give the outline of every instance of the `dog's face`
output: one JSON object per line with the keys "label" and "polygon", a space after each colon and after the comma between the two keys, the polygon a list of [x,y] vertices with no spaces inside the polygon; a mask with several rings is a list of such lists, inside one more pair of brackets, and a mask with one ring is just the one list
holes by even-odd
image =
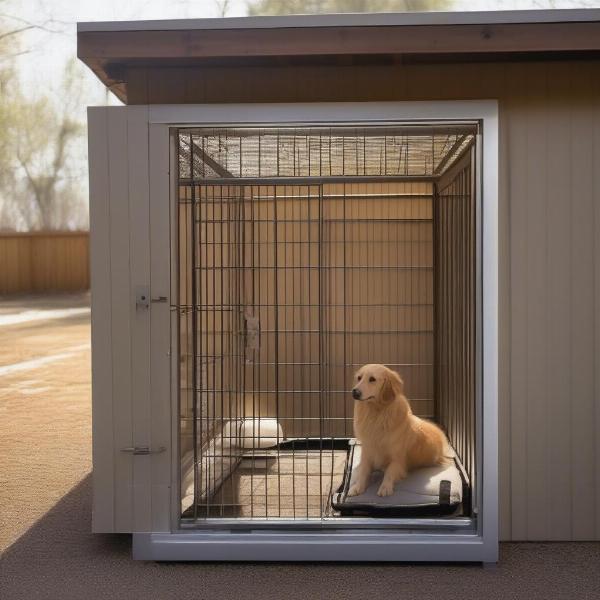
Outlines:
{"label": "dog's face", "polygon": [[354,380],[354,386],[352,390],[352,396],[355,400],[362,401],[371,401],[390,402],[398,395],[402,394],[403,390],[403,382],[399,375],[394,371],[380,364],[367,364],[362,367],[356,372]]}

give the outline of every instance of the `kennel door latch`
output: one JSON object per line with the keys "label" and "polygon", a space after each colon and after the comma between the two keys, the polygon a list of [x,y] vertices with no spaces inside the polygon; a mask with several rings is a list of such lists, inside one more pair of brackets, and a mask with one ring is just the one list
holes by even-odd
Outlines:
{"label": "kennel door latch", "polygon": [[155,450],[153,450],[146,446],[137,446],[135,447],[128,447],[120,449],[123,452],[130,453],[134,455],[145,455],[156,454],[161,453],[166,451],[166,447],[162,446]]}
{"label": "kennel door latch", "polygon": [[135,290],[136,306],[137,309],[148,309],[151,303],[167,303],[168,301],[167,296],[160,295],[155,297],[151,297],[149,286],[137,286]]}
{"label": "kennel door latch", "polygon": [[136,309],[142,309],[140,308],[148,309],[150,302],[150,291],[149,286],[136,286],[135,291],[136,305]]}

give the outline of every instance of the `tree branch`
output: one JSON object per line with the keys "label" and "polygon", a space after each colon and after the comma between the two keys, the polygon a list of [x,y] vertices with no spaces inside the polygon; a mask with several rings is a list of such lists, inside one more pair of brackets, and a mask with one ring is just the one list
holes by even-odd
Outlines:
{"label": "tree branch", "polygon": [[57,29],[53,29],[48,26],[49,24],[58,23],[65,25],[68,24],[52,19],[47,19],[41,23],[37,23],[4,13],[0,13],[0,19],[12,20],[25,26],[14,30],[11,30],[2,36],[13,35],[31,29],[37,29],[52,33],[63,33]]}
{"label": "tree branch", "polygon": [[26,26],[13,30],[6,32],[0,34],[0,41],[7,38],[12,36],[17,35],[25,31],[30,30],[35,28],[35,26],[31,25],[30,26]]}

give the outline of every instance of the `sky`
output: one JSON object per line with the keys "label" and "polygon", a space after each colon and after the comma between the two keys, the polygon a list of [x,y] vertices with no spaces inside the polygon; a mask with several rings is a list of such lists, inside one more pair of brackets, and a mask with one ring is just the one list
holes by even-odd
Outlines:
{"label": "sky", "polygon": [[[59,92],[60,81],[66,62],[76,56],[76,22],[88,21],[135,20],[211,17],[219,16],[217,4],[214,0],[9,0],[3,8],[4,13],[15,17],[14,22],[18,25],[18,18],[37,24],[45,24],[45,28],[26,31],[21,38],[21,46],[28,51],[18,58],[17,69],[26,92],[34,95],[41,83],[46,91]],[[86,80],[86,102],[90,104],[106,104],[107,96],[103,87],[82,63],[79,71]],[[229,16],[241,16],[245,14],[245,0],[231,0]],[[111,103],[119,103],[112,96]]]}

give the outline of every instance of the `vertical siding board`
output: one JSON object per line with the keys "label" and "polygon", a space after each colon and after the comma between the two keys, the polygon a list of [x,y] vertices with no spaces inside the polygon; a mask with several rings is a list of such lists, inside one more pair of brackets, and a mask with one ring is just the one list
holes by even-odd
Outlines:
{"label": "vertical siding board", "polygon": [[[11,275],[9,278],[6,292],[8,293],[21,288],[26,285],[30,285],[29,268],[29,261],[24,258],[24,250],[18,242],[18,240],[9,239],[6,256],[7,266]],[[26,252],[30,252],[30,247],[28,247]]]}
{"label": "vertical siding board", "polygon": [[570,369],[572,378],[571,395],[572,427],[572,533],[575,540],[591,539],[595,529],[594,442],[594,423],[592,417],[594,413],[594,299],[593,295],[594,209],[592,197],[592,141],[591,130],[592,102],[590,72],[581,63],[572,67],[573,91],[571,98],[573,109],[571,146],[572,244],[572,263],[571,296],[573,325],[571,333],[572,352]]}
{"label": "vertical siding board", "polygon": [[37,266],[39,251],[39,240],[33,238],[29,254],[30,258],[29,269],[28,269],[32,283],[32,287],[34,292],[42,291],[46,285],[43,279],[43,273],[41,276],[38,272]]}
{"label": "vertical siding board", "polygon": [[127,108],[111,108],[108,113],[110,211],[111,223],[110,230],[112,318],[111,331],[112,340],[114,433],[115,443],[113,450],[115,463],[115,532],[127,532],[132,530],[133,520],[132,502],[133,456],[129,453],[122,452],[122,448],[133,446],[132,432],[131,339],[130,226],[128,192],[127,143]]}
{"label": "vertical siding board", "polygon": [[4,238],[0,240],[0,271],[3,275],[0,284],[0,294],[10,293],[11,289],[15,286],[15,281],[16,277],[13,265],[18,261],[10,259],[13,243],[11,238]]}
{"label": "vertical siding board", "polygon": [[527,495],[526,499],[527,519],[527,539],[545,539],[548,534],[546,527],[547,486],[545,469],[541,468],[545,461],[546,453],[546,394],[547,390],[546,361],[546,350],[547,274],[546,231],[547,209],[547,174],[546,151],[547,146],[546,93],[546,63],[530,66],[528,78],[527,111],[529,113],[527,127],[527,151],[526,162],[527,176],[525,196],[518,200],[524,203],[527,213],[526,242],[528,247],[526,260],[527,286],[523,291],[527,296],[526,326],[527,330],[527,369],[526,376],[527,428]]}
{"label": "vertical siding board", "polygon": [[508,165],[507,146],[508,116],[504,102],[501,102],[499,113],[499,226],[499,320],[498,409],[498,479],[499,501],[499,537],[501,541],[511,539],[511,457],[509,440],[511,439],[511,420],[510,403],[511,397],[510,374],[510,336],[511,328],[510,265],[512,250],[510,244],[510,216],[509,193],[507,182]]}
{"label": "vertical siding board", "polygon": [[22,284],[22,276],[18,273],[23,272],[22,259],[18,247],[18,240],[11,236],[9,237],[0,238],[0,294],[6,294],[11,293],[19,289]]}
{"label": "vertical siding board", "polygon": [[11,283],[12,277],[12,273],[8,273],[8,269],[7,252],[9,244],[7,239],[0,238],[0,274],[4,274],[0,279],[0,294],[6,293],[8,287]]}
{"label": "vertical siding board", "polygon": [[170,282],[171,254],[170,238],[172,229],[170,227],[170,182],[169,178],[170,164],[168,131],[166,127],[155,125],[149,127],[150,187],[150,232],[151,240],[150,255],[152,296],[167,296],[168,303],[155,303],[151,309],[151,345],[152,349],[150,375],[151,388],[152,426],[151,436],[153,447],[164,446],[168,451],[152,456],[152,531],[168,531],[170,527],[171,474],[172,454],[177,446],[171,442],[171,410],[176,410],[175,395],[172,402],[170,373],[171,365],[171,316],[170,305],[175,303],[170,296],[172,287]]}
{"label": "vertical siding board", "polygon": [[556,64],[551,67],[548,79],[547,128],[547,147],[546,151],[547,169],[547,261],[548,265],[546,288],[547,301],[546,324],[547,359],[546,364],[546,421],[546,455],[539,459],[545,470],[549,491],[545,500],[547,539],[568,540],[571,536],[571,473],[570,378],[569,368],[570,362],[571,296],[569,283],[571,267],[570,136],[570,65]]}
{"label": "vertical siding board", "polygon": [[[128,304],[130,316],[131,343],[130,352],[132,387],[131,392],[133,445],[152,448],[151,431],[150,384],[150,308],[137,308],[135,294],[138,286],[149,286],[150,282],[149,190],[148,159],[148,108],[144,106],[126,107],[127,120],[126,125],[127,134],[128,196],[130,262],[129,299]],[[151,455],[133,456],[133,531],[151,531]]]}
{"label": "vertical siding board", "polygon": [[114,443],[111,344],[111,293],[110,246],[110,210],[108,182],[109,176],[107,130],[107,109],[94,108],[88,111],[89,150],[90,228],[90,242],[92,305],[91,326],[92,350],[92,418],[93,434],[92,445],[93,467],[93,497],[92,528],[94,532],[114,532],[114,472],[113,451]]}
{"label": "vertical siding board", "polygon": [[33,244],[29,244],[24,250],[21,246],[21,252],[25,251],[24,252],[25,258],[25,264],[26,280],[31,290],[36,291],[37,284],[33,278]]}
{"label": "vertical siding board", "polygon": [[15,290],[24,285],[28,279],[27,270],[28,265],[24,262],[23,253],[20,249],[17,241],[12,238],[7,238],[4,245],[5,251],[5,270],[6,278],[3,285],[3,293],[10,293]]}
{"label": "vertical siding board", "polygon": [[510,325],[511,321],[510,284],[510,261],[512,252],[510,244],[510,211],[508,177],[509,154],[508,145],[509,112],[506,103],[506,65],[494,65],[493,69],[482,69],[479,93],[480,97],[494,97],[499,99],[499,200],[498,212],[499,222],[499,355],[498,425],[499,453],[499,536],[501,540],[511,539],[511,493],[510,437]]}
{"label": "vertical siding board", "polygon": [[593,90],[593,113],[592,117],[593,145],[593,196],[592,200],[594,208],[594,250],[595,288],[594,292],[595,310],[595,367],[594,371],[595,425],[594,429],[595,435],[595,476],[596,513],[595,517],[596,523],[595,539],[600,539],[600,319],[597,315],[600,315],[600,76],[597,66],[592,74]]}
{"label": "vertical siding board", "polygon": [[44,289],[45,282],[43,280],[42,276],[39,275],[36,265],[38,260],[39,248],[39,243],[37,239],[33,239],[32,242],[29,253],[30,260],[29,263],[29,270],[30,278],[34,292],[38,292]]}
{"label": "vertical siding board", "polygon": [[528,241],[527,236],[528,215],[526,194],[527,186],[527,126],[528,120],[527,105],[523,90],[527,88],[529,73],[526,65],[511,65],[507,72],[510,117],[508,131],[509,154],[510,158],[509,173],[511,257],[510,262],[511,277],[510,281],[511,305],[511,359],[510,363],[511,391],[510,445],[511,455],[511,538],[515,540],[527,538],[527,514],[526,505],[527,483],[527,357],[528,338],[527,321],[528,301],[526,292],[527,288]]}

